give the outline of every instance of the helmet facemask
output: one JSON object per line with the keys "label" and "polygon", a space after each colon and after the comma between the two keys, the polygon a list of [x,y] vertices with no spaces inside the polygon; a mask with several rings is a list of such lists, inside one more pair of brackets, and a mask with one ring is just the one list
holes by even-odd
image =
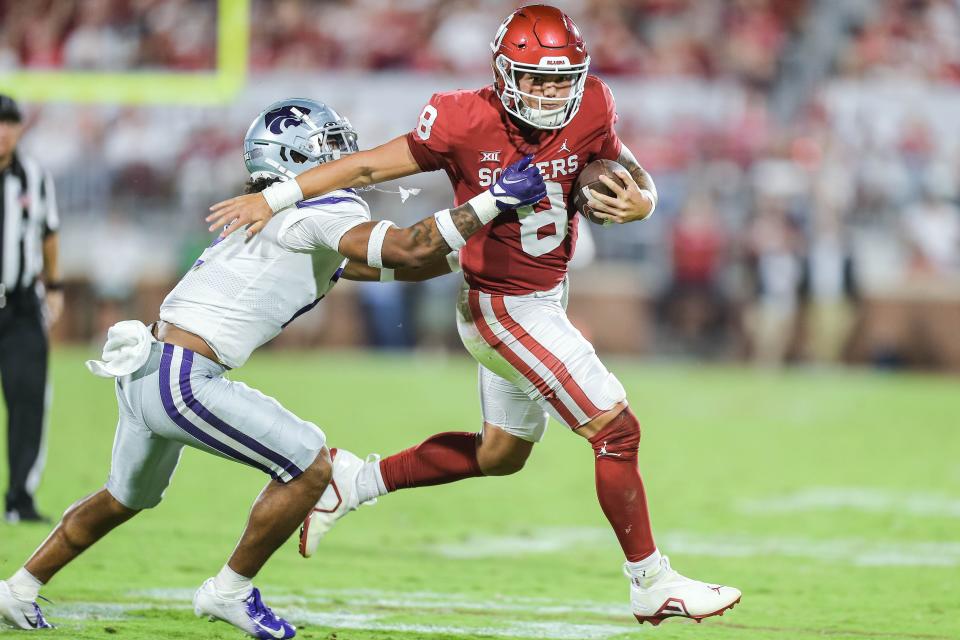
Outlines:
{"label": "helmet facemask", "polygon": [[[514,61],[502,54],[496,57],[494,64],[495,72],[502,87],[500,98],[504,107],[508,112],[527,124],[540,129],[558,129],[567,125],[578,112],[583,95],[590,61],[588,56],[581,64],[569,64],[567,57],[545,58],[541,59],[539,64],[527,64]],[[548,97],[521,91],[519,85],[520,75],[526,73],[541,76],[573,77],[567,97]]]}
{"label": "helmet facemask", "polygon": [[358,151],[357,138],[357,133],[345,117],[336,122],[328,122],[321,128],[309,134],[307,140],[307,148],[311,153],[310,157],[318,164],[340,159],[341,157]]}

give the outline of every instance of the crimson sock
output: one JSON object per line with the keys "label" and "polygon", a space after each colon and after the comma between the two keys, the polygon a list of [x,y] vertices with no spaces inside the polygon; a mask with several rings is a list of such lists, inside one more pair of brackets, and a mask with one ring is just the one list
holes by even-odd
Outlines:
{"label": "crimson sock", "polygon": [[472,477],[483,476],[477,457],[477,433],[447,432],[432,436],[420,444],[380,460],[380,469],[384,484],[390,493],[399,489],[445,484]]}
{"label": "crimson sock", "polygon": [[596,489],[601,508],[614,530],[628,561],[637,562],[647,557],[656,550],[651,529],[644,488],[637,464],[637,458],[640,435],[640,424],[628,407],[589,440],[596,454],[595,467]]}

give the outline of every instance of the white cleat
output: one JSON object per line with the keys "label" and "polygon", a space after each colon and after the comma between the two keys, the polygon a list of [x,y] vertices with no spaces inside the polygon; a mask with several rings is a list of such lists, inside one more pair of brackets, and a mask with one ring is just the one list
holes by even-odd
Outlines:
{"label": "white cleat", "polygon": [[631,580],[631,600],[632,610],[639,623],[649,622],[656,626],[665,619],[671,617],[681,617],[693,619],[699,623],[702,619],[717,615],[722,616],[725,611],[734,607],[741,599],[741,592],[736,588],[719,585],[712,585],[685,577],[671,568],[668,558],[664,556],[661,561],[661,568],[658,573],[648,578],[631,577],[625,566],[625,572]]}
{"label": "white cleat", "polygon": [[48,629],[54,627],[44,619],[40,608],[35,601],[28,601],[17,598],[11,591],[7,581],[0,581],[0,620],[13,628],[27,630]]}
{"label": "white cleat", "polygon": [[[299,552],[305,559],[313,555],[322,539],[339,519],[360,506],[357,484],[357,478],[365,464],[379,461],[379,456],[371,453],[365,462],[350,451],[334,448],[330,450],[333,464],[333,470],[331,482],[312,511],[307,515],[300,530],[299,543]],[[376,498],[365,502],[364,504],[375,504]]]}
{"label": "white cleat", "polygon": [[285,640],[295,637],[296,633],[295,627],[275,614],[270,608],[263,603],[258,588],[253,588],[249,596],[243,600],[224,598],[217,593],[214,578],[208,578],[196,592],[193,599],[194,611],[198,617],[207,617],[211,622],[218,620],[229,623],[252,637],[262,640]]}

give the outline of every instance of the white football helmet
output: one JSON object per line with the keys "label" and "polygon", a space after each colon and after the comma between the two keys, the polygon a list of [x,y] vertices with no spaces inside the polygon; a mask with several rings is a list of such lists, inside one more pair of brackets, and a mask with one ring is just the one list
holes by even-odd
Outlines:
{"label": "white football helmet", "polygon": [[247,169],[253,179],[272,177],[289,180],[311,167],[358,151],[357,134],[348,120],[323,103],[308,99],[286,99],[272,104],[257,116],[249,128],[244,140],[244,158]]}

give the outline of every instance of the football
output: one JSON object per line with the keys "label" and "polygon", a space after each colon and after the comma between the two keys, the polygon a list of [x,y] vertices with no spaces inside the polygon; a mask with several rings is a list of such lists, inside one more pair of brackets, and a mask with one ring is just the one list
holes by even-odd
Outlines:
{"label": "football", "polygon": [[588,199],[583,190],[585,186],[595,192],[604,194],[613,197],[615,193],[606,185],[600,181],[600,176],[604,174],[618,184],[623,185],[623,181],[614,172],[618,170],[625,170],[623,166],[613,160],[601,159],[592,162],[585,166],[578,176],[574,186],[571,201],[572,207],[592,222],[602,225],[610,223],[606,220],[595,216],[588,204]]}

